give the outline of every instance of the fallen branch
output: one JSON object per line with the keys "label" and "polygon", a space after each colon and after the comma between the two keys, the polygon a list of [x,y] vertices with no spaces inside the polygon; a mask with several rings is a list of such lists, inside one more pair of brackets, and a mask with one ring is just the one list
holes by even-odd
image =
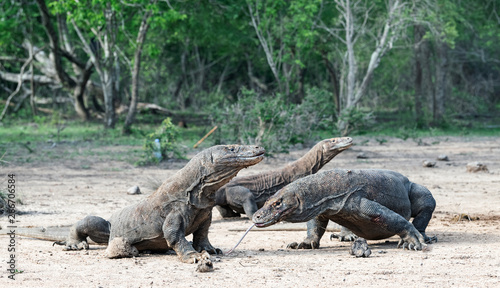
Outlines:
{"label": "fallen branch", "polygon": [[164,114],[170,116],[174,114],[169,110],[156,104],[150,103],[146,103],[141,102],[137,103],[137,109],[142,112],[143,111],[152,111],[155,113]]}
{"label": "fallen branch", "polygon": [[209,136],[219,127],[217,126],[214,127],[201,139],[192,147],[195,148],[200,144]]}

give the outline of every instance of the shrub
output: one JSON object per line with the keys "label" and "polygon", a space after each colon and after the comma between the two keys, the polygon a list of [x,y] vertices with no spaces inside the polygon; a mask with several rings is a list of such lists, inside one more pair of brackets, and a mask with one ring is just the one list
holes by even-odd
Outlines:
{"label": "shrub", "polygon": [[223,132],[221,142],[234,142],[244,144],[252,144],[264,146],[268,154],[279,152],[287,152],[291,145],[308,141],[316,129],[332,126],[330,106],[325,105],[324,101],[331,101],[327,92],[317,89],[309,90],[302,104],[298,105],[288,104],[282,95],[258,95],[254,91],[243,89],[238,95],[238,102],[224,105],[211,105],[212,124],[217,124]]}
{"label": "shrub", "polygon": [[144,154],[144,160],[136,164],[143,165],[150,163],[159,163],[160,161],[158,158],[154,157],[155,145],[154,146],[155,139],[159,139],[160,142],[162,159],[164,160],[168,159],[177,158],[183,159],[185,153],[177,142],[179,133],[179,128],[172,123],[170,118],[166,118],[156,130],[152,133],[146,135],[143,146]]}

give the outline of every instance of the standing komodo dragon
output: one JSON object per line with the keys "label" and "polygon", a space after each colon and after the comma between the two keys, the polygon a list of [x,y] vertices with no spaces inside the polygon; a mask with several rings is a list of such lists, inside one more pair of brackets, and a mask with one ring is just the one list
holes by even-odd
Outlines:
{"label": "standing komodo dragon", "polygon": [[[233,145],[218,145],[202,151],[193,158],[180,170],[167,180],[152,194],[138,203],[127,207],[113,214],[108,221],[96,216],[87,216],[72,226],[67,240],[57,244],[65,245],[67,250],[88,249],[87,237],[97,243],[109,243],[106,253],[109,258],[127,257],[137,255],[139,251],[147,250],[154,251],[162,251],[173,249],[184,263],[194,263],[205,257],[201,252],[204,250],[211,254],[218,254],[222,252],[210,244],[208,237],[209,226],[211,225],[212,210],[215,204],[215,192],[232,178],[242,169],[258,163],[263,159],[265,150],[261,147]],[[192,245],[186,240],[185,236],[193,233],[193,241]]]}
{"label": "standing komodo dragon", "polygon": [[285,186],[294,181],[308,175],[315,174],[325,165],[338,154],[352,146],[352,138],[348,137],[338,138],[326,139],[319,142],[304,155],[299,159],[279,169],[254,175],[236,177],[216,192],[216,206],[220,213],[224,217],[239,217],[241,213],[245,213],[251,220],[253,215],[265,202],[269,197]]}
{"label": "standing komodo dragon", "polygon": [[[329,220],[337,223],[349,229],[358,236],[371,240],[383,239],[396,235],[402,237],[397,247],[420,250],[428,243],[436,241],[436,237],[426,237],[425,230],[430,220],[436,204],[431,192],[423,186],[411,182],[404,176],[396,172],[385,170],[353,170],[335,169],[318,173],[298,180],[285,187],[268,199],[264,206],[254,214],[253,221],[257,227],[267,227],[280,221],[299,222],[307,222],[307,236],[301,244],[294,243],[288,244],[289,248],[315,249],[320,247],[320,240],[324,233]],[[412,224],[408,221],[413,216]]]}

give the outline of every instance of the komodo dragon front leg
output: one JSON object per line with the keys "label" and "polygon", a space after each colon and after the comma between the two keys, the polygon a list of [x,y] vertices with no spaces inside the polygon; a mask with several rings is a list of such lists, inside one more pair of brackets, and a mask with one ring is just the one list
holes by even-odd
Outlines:
{"label": "komodo dragon front leg", "polygon": [[241,186],[237,186],[228,188],[227,194],[231,195],[227,201],[228,201],[229,206],[238,207],[242,207],[248,218],[252,219],[254,213],[258,210],[258,206],[254,194],[248,188]]}
{"label": "komodo dragon front leg", "polygon": [[193,248],[199,252],[206,251],[210,254],[223,254],[222,250],[213,247],[210,242],[208,238],[208,234],[212,219],[212,209],[210,208],[198,214],[198,218],[200,219],[201,224],[195,232],[193,232]]}
{"label": "komodo dragon front leg", "polygon": [[325,232],[329,221],[327,217],[319,216],[312,219],[307,222],[307,236],[301,243],[293,242],[287,245],[287,248],[294,249],[315,249],[319,248],[320,240]]}
{"label": "komodo dragon front leg", "polygon": [[[221,250],[213,247],[208,240],[208,229],[210,225],[210,220],[203,223],[201,225],[193,234],[193,245],[189,243],[185,237],[187,228],[190,222],[189,216],[185,211],[185,209],[180,209],[177,206],[174,211],[172,211],[167,215],[162,228],[164,237],[169,247],[173,249],[179,257],[182,262],[189,263],[196,263],[207,258],[207,252],[212,254],[221,253]],[[193,246],[204,249],[206,251],[197,251]]]}

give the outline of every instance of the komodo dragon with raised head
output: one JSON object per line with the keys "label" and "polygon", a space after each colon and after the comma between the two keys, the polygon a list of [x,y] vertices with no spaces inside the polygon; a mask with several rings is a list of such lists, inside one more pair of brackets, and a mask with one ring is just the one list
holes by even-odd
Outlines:
{"label": "komodo dragon with raised head", "polygon": [[[88,249],[87,237],[97,243],[108,243],[106,254],[108,258],[128,257],[137,255],[140,250],[163,251],[173,249],[184,263],[194,263],[202,259],[206,259],[206,253],[200,253],[204,250],[211,254],[222,254],[221,250],[213,247],[208,238],[208,231],[211,224],[212,210],[215,204],[215,192],[229,181],[242,169],[258,163],[263,159],[265,150],[261,147],[237,145],[219,145],[206,149],[195,156],[181,169],[168,179],[152,194],[138,203],[127,207],[113,214],[108,221],[100,217],[94,216],[88,216],[71,227],[67,240],[57,244],[66,245],[65,249],[70,250]],[[185,235],[193,234],[192,246],[186,239]]]}
{"label": "komodo dragon with raised head", "polygon": [[[358,236],[371,240],[378,240],[397,235],[401,237],[397,247],[419,250],[438,238],[426,236],[425,230],[432,216],[436,203],[430,191],[423,186],[411,182],[404,176],[397,172],[386,170],[356,170],[334,169],[302,178],[286,186],[268,199],[264,206],[254,214],[253,221],[257,227],[267,227],[280,221],[299,222],[307,222],[307,236],[301,244],[292,243],[287,247],[292,248],[312,249],[319,248],[321,239],[330,220],[344,226]],[[407,220],[413,217],[412,224]]]}
{"label": "komodo dragon with raised head", "polygon": [[241,213],[245,213],[251,220],[253,215],[265,202],[269,197],[285,186],[294,181],[308,175],[315,174],[325,165],[338,154],[352,146],[352,138],[348,137],[336,138],[326,139],[319,142],[307,152],[304,156],[280,169],[260,173],[253,175],[236,177],[216,192],[216,207],[219,211],[222,217],[239,217]]}

